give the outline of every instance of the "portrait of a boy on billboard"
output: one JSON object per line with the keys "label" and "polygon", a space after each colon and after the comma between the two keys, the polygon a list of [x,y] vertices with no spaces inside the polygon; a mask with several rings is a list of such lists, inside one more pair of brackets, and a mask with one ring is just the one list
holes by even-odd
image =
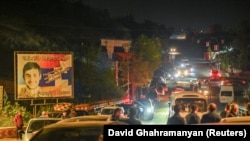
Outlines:
{"label": "portrait of a boy on billboard", "polygon": [[16,69],[17,73],[16,80],[16,99],[51,98],[73,97],[73,76],[72,57],[71,53],[67,54],[63,53],[58,54],[56,53],[48,54],[44,53],[38,54],[26,53],[22,53],[18,52],[20,53],[16,53],[16,65],[17,63]]}

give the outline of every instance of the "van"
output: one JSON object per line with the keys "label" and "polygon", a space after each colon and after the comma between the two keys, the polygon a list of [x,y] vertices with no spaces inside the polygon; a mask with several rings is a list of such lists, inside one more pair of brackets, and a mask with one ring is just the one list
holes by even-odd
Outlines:
{"label": "van", "polygon": [[232,103],[230,102],[244,103],[248,101],[249,99],[249,97],[248,97],[246,88],[242,85],[222,85],[220,88],[219,98],[219,102],[222,103]]}
{"label": "van", "polygon": [[232,103],[234,100],[234,91],[233,86],[229,85],[225,85],[224,87],[224,85],[220,87],[219,98],[219,102],[222,103]]}
{"label": "van", "polygon": [[183,118],[184,117],[189,113],[191,112],[191,105],[196,104],[198,108],[198,114],[201,119],[203,113],[207,111],[207,104],[208,106],[207,96],[198,92],[190,91],[183,91],[183,92],[172,94],[170,99],[169,108],[169,117],[171,117],[174,113],[174,107],[176,104],[180,104],[182,106],[182,110],[180,114]]}

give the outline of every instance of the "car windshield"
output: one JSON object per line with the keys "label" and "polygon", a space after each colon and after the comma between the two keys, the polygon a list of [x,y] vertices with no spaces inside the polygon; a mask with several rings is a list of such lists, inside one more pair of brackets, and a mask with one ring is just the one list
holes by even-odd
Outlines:
{"label": "car windshield", "polygon": [[34,132],[34,131],[38,130],[47,125],[55,123],[61,120],[59,119],[57,120],[32,120],[29,125],[30,125],[28,128],[27,132],[30,133]]}
{"label": "car windshield", "polygon": [[152,105],[152,104],[149,99],[141,99],[135,102],[138,104],[140,105],[138,106],[151,107]]}
{"label": "car windshield", "polygon": [[191,110],[191,105],[194,104],[198,106],[198,111],[201,112],[205,112],[207,110],[206,105],[207,107],[206,102],[206,100],[199,98],[180,98],[176,99],[175,103],[178,104],[180,104],[182,106],[182,110],[186,112],[190,112]]}
{"label": "car windshield", "polygon": [[96,127],[79,127],[61,128],[46,128],[38,132],[31,140],[32,141],[99,141],[99,138],[102,138],[103,126],[98,126]]}

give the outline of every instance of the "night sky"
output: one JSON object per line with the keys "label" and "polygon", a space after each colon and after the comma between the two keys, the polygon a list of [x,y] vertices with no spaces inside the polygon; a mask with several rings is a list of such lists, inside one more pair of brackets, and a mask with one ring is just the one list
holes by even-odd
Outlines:
{"label": "night sky", "polygon": [[95,8],[106,9],[109,11],[110,15],[114,17],[127,15],[132,14],[136,21],[141,22],[145,20],[150,20],[155,22],[159,24],[163,24],[167,27],[199,27],[203,28],[213,24],[219,24],[227,26],[234,26],[238,25],[241,20],[246,19],[250,19],[250,0],[83,0],[85,4]]}

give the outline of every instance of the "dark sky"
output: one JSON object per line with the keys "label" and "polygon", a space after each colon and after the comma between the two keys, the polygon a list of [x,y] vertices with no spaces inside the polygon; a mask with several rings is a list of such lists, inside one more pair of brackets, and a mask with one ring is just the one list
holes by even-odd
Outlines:
{"label": "dark sky", "polygon": [[117,16],[131,14],[133,15],[136,21],[140,22],[144,20],[151,20],[155,22],[161,24],[165,24],[167,28],[171,26],[178,27],[206,27],[212,24],[220,24],[224,25],[235,26],[244,19],[250,19],[250,0],[83,0],[85,4],[95,8],[107,9],[109,11],[110,15],[115,17]]}

